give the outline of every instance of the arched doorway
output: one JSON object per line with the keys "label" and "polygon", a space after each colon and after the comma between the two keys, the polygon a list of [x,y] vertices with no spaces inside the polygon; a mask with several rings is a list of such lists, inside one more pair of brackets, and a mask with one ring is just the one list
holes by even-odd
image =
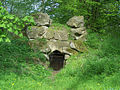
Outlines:
{"label": "arched doorway", "polygon": [[61,70],[59,69],[63,68],[64,64],[65,54],[60,52],[61,51],[56,50],[54,51],[49,55],[50,67],[54,69],[52,70]]}

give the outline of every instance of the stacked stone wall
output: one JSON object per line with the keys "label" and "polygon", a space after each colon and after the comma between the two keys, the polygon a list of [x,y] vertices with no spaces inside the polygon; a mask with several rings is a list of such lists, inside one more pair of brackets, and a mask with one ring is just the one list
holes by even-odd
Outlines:
{"label": "stacked stone wall", "polygon": [[[60,51],[60,52],[65,54],[65,59],[68,59],[70,55],[71,55],[78,52],[82,52],[86,51],[86,48],[82,42],[86,40],[86,34],[87,36],[86,28],[84,26],[84,17],[82,16],[75,16],[69,19],[69,22],[68,20],[67,24],[70,28],[71,36],[71,38],[72,36],[74,40],[69,40],[69,34],[67,30],[66,29],[62,30],[49,30],[50,26],[51,28],[52,21],[49,16],[48,14],[44,13],[40,13],[35,16],[34,17],[36,24],[35,26],[31,26],[33,27],[29,30],[27,30],[27,34],[30,41],[30,44],[31,46],[35,51],[38,50],[42,51],[49,60],[49,54],[56,50]],[[46,39],[46,43],[41,43],[41,40],[39,39],[44,39],[42,38]]]}

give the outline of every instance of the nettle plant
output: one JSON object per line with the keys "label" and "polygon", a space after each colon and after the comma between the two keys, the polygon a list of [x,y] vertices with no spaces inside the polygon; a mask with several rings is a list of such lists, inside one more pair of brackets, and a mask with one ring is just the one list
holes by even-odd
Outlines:
{"label": "nettle plant", "polygon": [[29,16],[26,16],[22,18],[17,17],[14,15],[9,14],[9,12],[3,7],[2,6],[1,1],[0,3],[0,42],[10,42],[10,40],[8,36],[9,32],[10,33],[20,36],[18,37],[23,37],[22,30],[26,27],[24,26],[34,25],[35,23],[33,17]]}

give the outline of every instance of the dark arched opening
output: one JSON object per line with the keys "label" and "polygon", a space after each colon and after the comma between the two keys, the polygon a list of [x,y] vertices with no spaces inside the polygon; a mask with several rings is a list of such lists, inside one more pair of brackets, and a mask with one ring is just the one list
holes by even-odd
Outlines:
{"label": "dark arched opening", "polygon": [[63,69],[64,63],[65,56],[64,53],[59,52],[61,51],[56,50],[54,51],[49,55],[50,67],[54,69],[52,70],[60,70],[62,67]]}

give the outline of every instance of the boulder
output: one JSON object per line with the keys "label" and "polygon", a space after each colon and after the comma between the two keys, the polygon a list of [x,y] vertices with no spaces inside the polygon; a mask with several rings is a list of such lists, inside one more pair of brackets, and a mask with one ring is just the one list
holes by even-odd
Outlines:
{"label": "boulder", "polygon": [[44,33],[47,31],[48,27],[44,26],[39,27],[35,26],[32,26],[30,30],[27,30],[27,34],[29,39],[31,39],[42,38]]}
{"label": "boulder", "polygon": [[46,54],[50,52],[51,51],[48,45],[47,46],[47,41],[45,39],[37,38],[34,40],[30,40],[29,43],[30,46],[35,52],[40,51]]}
{"label": "boulder", "polygon": [[73,49],[80,52],[86,52],[87,50],[86,46],[84,45],[83,41],[79,40],[74,40],[70,42],[70,46],[72,50]]}
{"label": "boulder", "polygon": [[71,32],[74,34],[78,33],[79,34],[84,34],[84,33],[86,29],[85,27],[82,27],[78,28],[71,28]]}
{"label": "boulder", "polygon": [[40,12],[36,14],[31,15],[33,16],[37,26],[50,26],[52,22],[52,21],[47,13],[44,13]]}
{"label": "boulder", "polygon": [[75,44],[71,41],[70,43],[70,47],[73,49],[77,49],[76,48]]}
{"label": "boulder", "polygon": [[54,37],[54,31],[50,30],[46,30],[48,31],[42,36],[45,38],[49,40],[49,39],[53,39]]}
{"label": "boulder", "polygon": [[47,44],[49,47],[51,51],[52,52],[56,50],[59,50],[56,45],[56,42],[58,41],[54,40],[52,41],[48,41]]}
{"label": "boulder", "polygon": [[44,56],[45,56],[48,61],[49,59],[49,55],[48,54],[44,54]]}
{"label": "boulder", "polygon": [[64,51],[63,52],[69,55],[72,55],[78,53],[78,51],[76,51],[76,50],[69,47],[68,48],[64,48]]}
{"label": "boulder", "polygon": [[51,41],[47,41],[49,42],[47,43],[49,47],[52,52],[56,50],[61,51],[59,52],[63,52],[64,48],[62,47],[69,47],[69,42],[67,41],[63,41],[53,40],[49,40]]}
{"label": "boulder", "polygon": [[65,31],[59,30],[61,31],[55,31],[54,39],[57,40],[68,40],[68,33]]}
{"label": "boulder", "polygon": [[87,32],[85,30],[82,35],[78,36],[75,36],[75,39],[78,40],[86,41]]}
{"label": "boulder", "polygon": [[65,54],[65,60],[67,60],[70,56],[70,55]]}
{"label": "boulder", "polygon": [[83,34],[79,37],[76,36],[75,39],[77,40],[86,41],[86,38],[87,32],[83,32],[85,33]]}
{"label": "boulder", "polygon": [[77,28],[85,26],[84,25],[84,17],[82,16],[75,16],[71,18],[70,18],[67,23],[68,26]]}
{"label": "boulder", "polygon": [[86,39],[86,37],[87,33],[85,28],[77,28],[75,29],[71,29],[71,33],[72,31],[71,36],[76,40],[81,39],[83,41],[87,40]]}

